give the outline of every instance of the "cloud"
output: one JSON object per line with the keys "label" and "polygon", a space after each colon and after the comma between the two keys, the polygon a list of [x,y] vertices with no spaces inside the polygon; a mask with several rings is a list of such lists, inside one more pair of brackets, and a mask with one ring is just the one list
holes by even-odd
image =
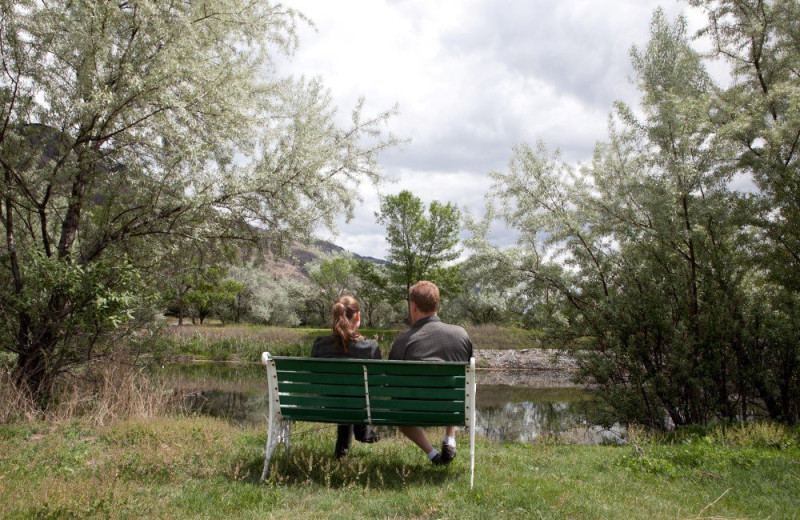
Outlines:
{"label": "cloud", "polygon": [[[482,213],[489,171],[506,169],[514,145],[542,140],[552,149],[559,148],[565,160],[575,162],[588,160],[597,141],[606,139],[608,114],[615,99],[635,104],[639,96],[630,81],[629,48],[646,45],[652,11],[661,3],[671,18],[685,8],[675,0],[575,0],[556,2],[541,0],[344,0],[332,3],[315,0],[290,0],[289,4],[309,16],[316,23],[316,30],[302,29],[299,53],[282,70],[298,75],[322,76],[339,108],[342,125],[347,123],[349,112],[361,95],[367,97],[366,112],[376,113],[399,103],[400,113],[390,124],[393,134],[412,139],[405,147],[384,152],[379,159],[386,173],[397,181],[378,190],[366,183],[360,190],[364,201],[350,224],[343,223],[336,244],[363,255],[385,257],[386,249],[382,228],[374,223],[380,195],[408,189],[425,201],[453,202],[475,215]],[[493,228],[492,240],[510,244],[512,233]]]}

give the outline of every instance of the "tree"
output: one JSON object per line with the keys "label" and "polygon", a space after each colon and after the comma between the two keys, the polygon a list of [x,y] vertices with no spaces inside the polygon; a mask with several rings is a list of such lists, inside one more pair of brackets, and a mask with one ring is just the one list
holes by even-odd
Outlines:
{"label": "tree", "polygon": [[163,254],[159,261],[158,276],[152,277],[151,282],[158,285],[158,290],[161,296],[161,307],[178,317],[178,326],[183,325],[184,318],[190,317],[193,324],[196,316],[190,314],[191,299],[196,301],[197,296],[189,297],[191,292],[198,289],[200,282],[208,285],[207,281],[209,273],[217,281],[221,280],[222,266],[228,265],[234,257],[234,251],[225,247],[211,247],[206,243],[195,241],[186,241],[180,250],[172,250]]}
{"label": "tree", "polygon": [[215,315],[224,322],[227,310],[233,307],[237,294],[244,288],[243,284],[227,277],[226,271],[218,266],[205,268],[202,272],[196,272],[190,289],[184,298],[193,311],[192,321],[196,315],[202,325],[206,318]]}
{"label": "tree", "polygon": [[354,185],[363,180],[381,181],[375,153],[396,141],[381,129],[391,111],[363,120],[361,101],[354,110],[351,128],[338,128],[328,94],[319,81],[278,78],[273,58],[276,53],[291,54],[297,43],[295,28],[303,16],[282,6],[244,0],[165,2],[154,0],[127,2],[0,0],[0,172],[0,213],[5,239],[0,259],[0,346],[16,354],[15,381],[42,403],[50,396],[59,373],[113,349],[118,342],[106,341],[107,334],[121,334],[163,266],[160,259],[190,242],[211,248],[232,240],[261,240],[274,249],[308,235],[318,224],[333,226],[338,214],[352,214]]}
{"label": "tree", "polygon": [[352,272],[357,280],[356,294],[361,306],[362,317],[365,321],[365,325],[369,327],[377,327],[395,322],[395,314],[390,303],[388,272],[384,266],[365,259],[356,259],[352,266]]}
{"label": "tree", "polygon": [[746,200],[744,225],[756,233],[751,244],[754,254],[752,259],[762,270],[754,280],[760,285],[749,293],[759,303],[751,308],[754,329],[749,340],[754,347],[748,354],[752,365],[753,381],[771,416],[790,422],[800,421],[800,262],[800,113],[797,109],[800,103],[800,4],[793,0],[764,1],[760,0],[734,0],[707,2],[692,0],[690,4],[704,8],[709,22],[702,33],[710,37],[715,46],[713,54],[726,60],[732,71],[732,84],[717,96],[713,121],[716,141],[730,147],[730,162],[725,166],[741,178],[752,180],[757,188]]}
{"label": "tree", "polygon": [[319,324],[329,325],[332,304],[338,297],[347,294],[357,297],[361,306],[362,324],[371,327],[395,323],[395,313],[389,301],[388,278],[385,268],[369,260],[353,258],[350,254],[338,254],[329,256],[323,256],[307,265],[310,286],[305,295],[307,314],[307,322]]}
{"label": "tree", "polygon": [[419,280],[436,278],[437,269],[444,267],[446,263],[457,258],[460,253],[457,249],[460,220],[460,211],[451,203],[443,204],[437,201],[431,202],[426,212],[421,200],[405,189],[396,195],[388,195],[382,199],[380,212],[376,214],[377,222],[385,226],[389,248],[388,258],[391,281],[399,288],[400,298],[406,299],[410,287]]}
{"label": "tree", "polygon": [[509,308],[513,305],[515,293],[514,288],[506,286],[503,282],[506,274],[501,271],[492,257],[476,254],[470,256],[462,263],[458,265],[461,284],[461,290],[455,293],[448,303],[447,315],[450,321],[463,321],[475,324],[504,324],[510,322],[512,313]]}
{"label": "tree", "polygon": [[311,289],[305,281],[288,277],[282,277],[264,270],[258,264],[231,266],[230,271],[230,277],[243,286],[236,297],[236,314],[240,320],[247,320],[258,323],[285,326],[295,326],[301,323],[301,315],[304,305],[304,299]]}
{"label": "tree", "polygon": [[309,322],[322,325],[329,324],[332,305],[339,297],[345,294],[355,294],[357,287],[357,280],[353,273],[353,265],[354,261],[350,255],[334,255],[329,257],[324,256],[310,263],[307,267],[308,274],[312,289],[311,294],[306,296],[306,304],[309,311]]}
{"label": "tree", "polygon": [[754,377],[750,317],[749,284],[760,276],[749,256],[752,237],[740,224],[740,197],[728,188],[734,171],[727,167],[731,149],[728,140],[716,140],[712,121],[717,112],[716,88],[705,71],[699,54],[690,48],[683,18],[670,25],[659,10],[653,17],[650,42],[644,52],[634,49],[632,55],[642,98],[643,120],[636,117],[631,109],[618,103],[610,125],[610,142],[598,145],[592,163],[579,170],[568,165],[541,145],[536,150],[523,146],[516,149],[508,173],[495,173],[495,195],[501,202],[505,220],[520,229],[527,254],[518,260],[506,254],[506,262],[513,262],[530,295],[538,322],[550,339],[578,348],[583,374],[590,377],[619,417],[665,427],[664,413],[677,425],[704,423],[714,418],[733,420],[747,415],[750,406],[763,396]]}

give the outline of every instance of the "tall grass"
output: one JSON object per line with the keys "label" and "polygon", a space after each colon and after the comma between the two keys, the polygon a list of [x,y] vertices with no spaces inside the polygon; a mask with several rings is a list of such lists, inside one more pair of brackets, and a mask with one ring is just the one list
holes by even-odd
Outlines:
{"label": "tall grass", "polygon": [[[267,351],[274,355],[306,357],[310,355],[314,339],[318,336],[330,334],[330,329],[314,328],[291,328],[253,325],[200,326],[188,325],[169,325],[162,330],[162,354],[168,357],[188,357],[222,361],[260,362],[261,352]],[[363,328],[359,330],[365,337],[377,339],[384,357],[387,357],[392,343],[399,332],[391,329],[373,329]]]}
{"label": "tall grass", "polygon": [[324,334],[325,331],[317,329],[297,329],[243,325],[211,326],[167,326],[161,331],[166,342],[165,355],[170,356],[186,356],[217,360],[259,361],[262,351],[268,351],[276,355],[295,356],[309,356],[314,336]]}
{"label": "tall grass", "polygon": [[533,331],[517,328],[487,324],[477,325],[467,326],[466,329],[475,348],[482,349],[490,349],[503,350],[518,349],[539,348],[543,347],[538,340],[536,333]]}
{"label": "tall grass", "polygon": [[40,416],[41,412],[32,400],[13,383],[11,373],[4,369],[0,374],[0,424],[5,424],[18,421],[29,422],[35,420]]}
{"label": "tall grass", "polygon": [[82,420],[98,427],[118,420],[137,418],[152,418],[166,415],[179,409],[183,400],[166,379],[150,376],[144,368],[124,362],[107,360],[87,368],[80,376],[62,380],[55,393],[54,399],[44,408],[37,406],[31,398],[13,384],[9,373],[4,373],[0,385],[0,423],[41,421],[54,424]]}
{"label": "tall grass", "polygon": [[[308,357],[315,337],[331,333],[328,328],[292,328],[250,325],[201,325],[169,325],[162,329],[162,353],[168,357],[187,357],[217,360],[258,362],[262,351],[268,351],[275,355]],[[549,347],[541,344],[535,332],[522,329],[492,325],[467,326],[468,332],[475,348],[505,350]],[[404,329],[373,329],[363,328],[359,330],[365,337],[377,340],[384,358],[388,357],[393,342]]]}

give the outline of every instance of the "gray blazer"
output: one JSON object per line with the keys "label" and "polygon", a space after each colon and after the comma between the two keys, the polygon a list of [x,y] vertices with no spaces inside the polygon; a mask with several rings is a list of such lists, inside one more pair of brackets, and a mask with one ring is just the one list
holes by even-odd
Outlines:
{"label": "gray blazer", "polygon": [[459,362],[468,362],[473,354],[473,347],[467,332],[460,326],[443,323],[438,316],[434,315],[419,320],[406,332],[397,337],[388,356],[390,360],[454,361]]}
{"label": "gray blazer", "polygon": [[347,358],[370,359],[381,359],[381,353],[376,340],[363,338],[357,340],[349,343],[347,353],[338,349],[332,335],[316,337],[312,346],[311,357],[330,358]]}

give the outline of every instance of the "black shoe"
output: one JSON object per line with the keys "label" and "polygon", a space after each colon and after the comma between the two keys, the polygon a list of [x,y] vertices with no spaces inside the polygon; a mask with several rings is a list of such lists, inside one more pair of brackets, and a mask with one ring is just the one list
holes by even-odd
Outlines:
{"label": "black shoe", "polygon": [[449,462],[445,462],[443,458],[441,453],[437,453],[434,457],[433,459],[430,459],[433,465],[445,465],[449,464]]}
{"label": "black shoe", "polygon": [[336,450],[335,453],[336,458],[339,459],[343,458],[348,456],[349,450],[347,449],[342,449],[340,450]]}
{"label": "black shoe", "polygon": [[441,448],[441,456],[444,464],[448,464],[456,457],[457,451],[455,446],[452,446],[443,442]]}

